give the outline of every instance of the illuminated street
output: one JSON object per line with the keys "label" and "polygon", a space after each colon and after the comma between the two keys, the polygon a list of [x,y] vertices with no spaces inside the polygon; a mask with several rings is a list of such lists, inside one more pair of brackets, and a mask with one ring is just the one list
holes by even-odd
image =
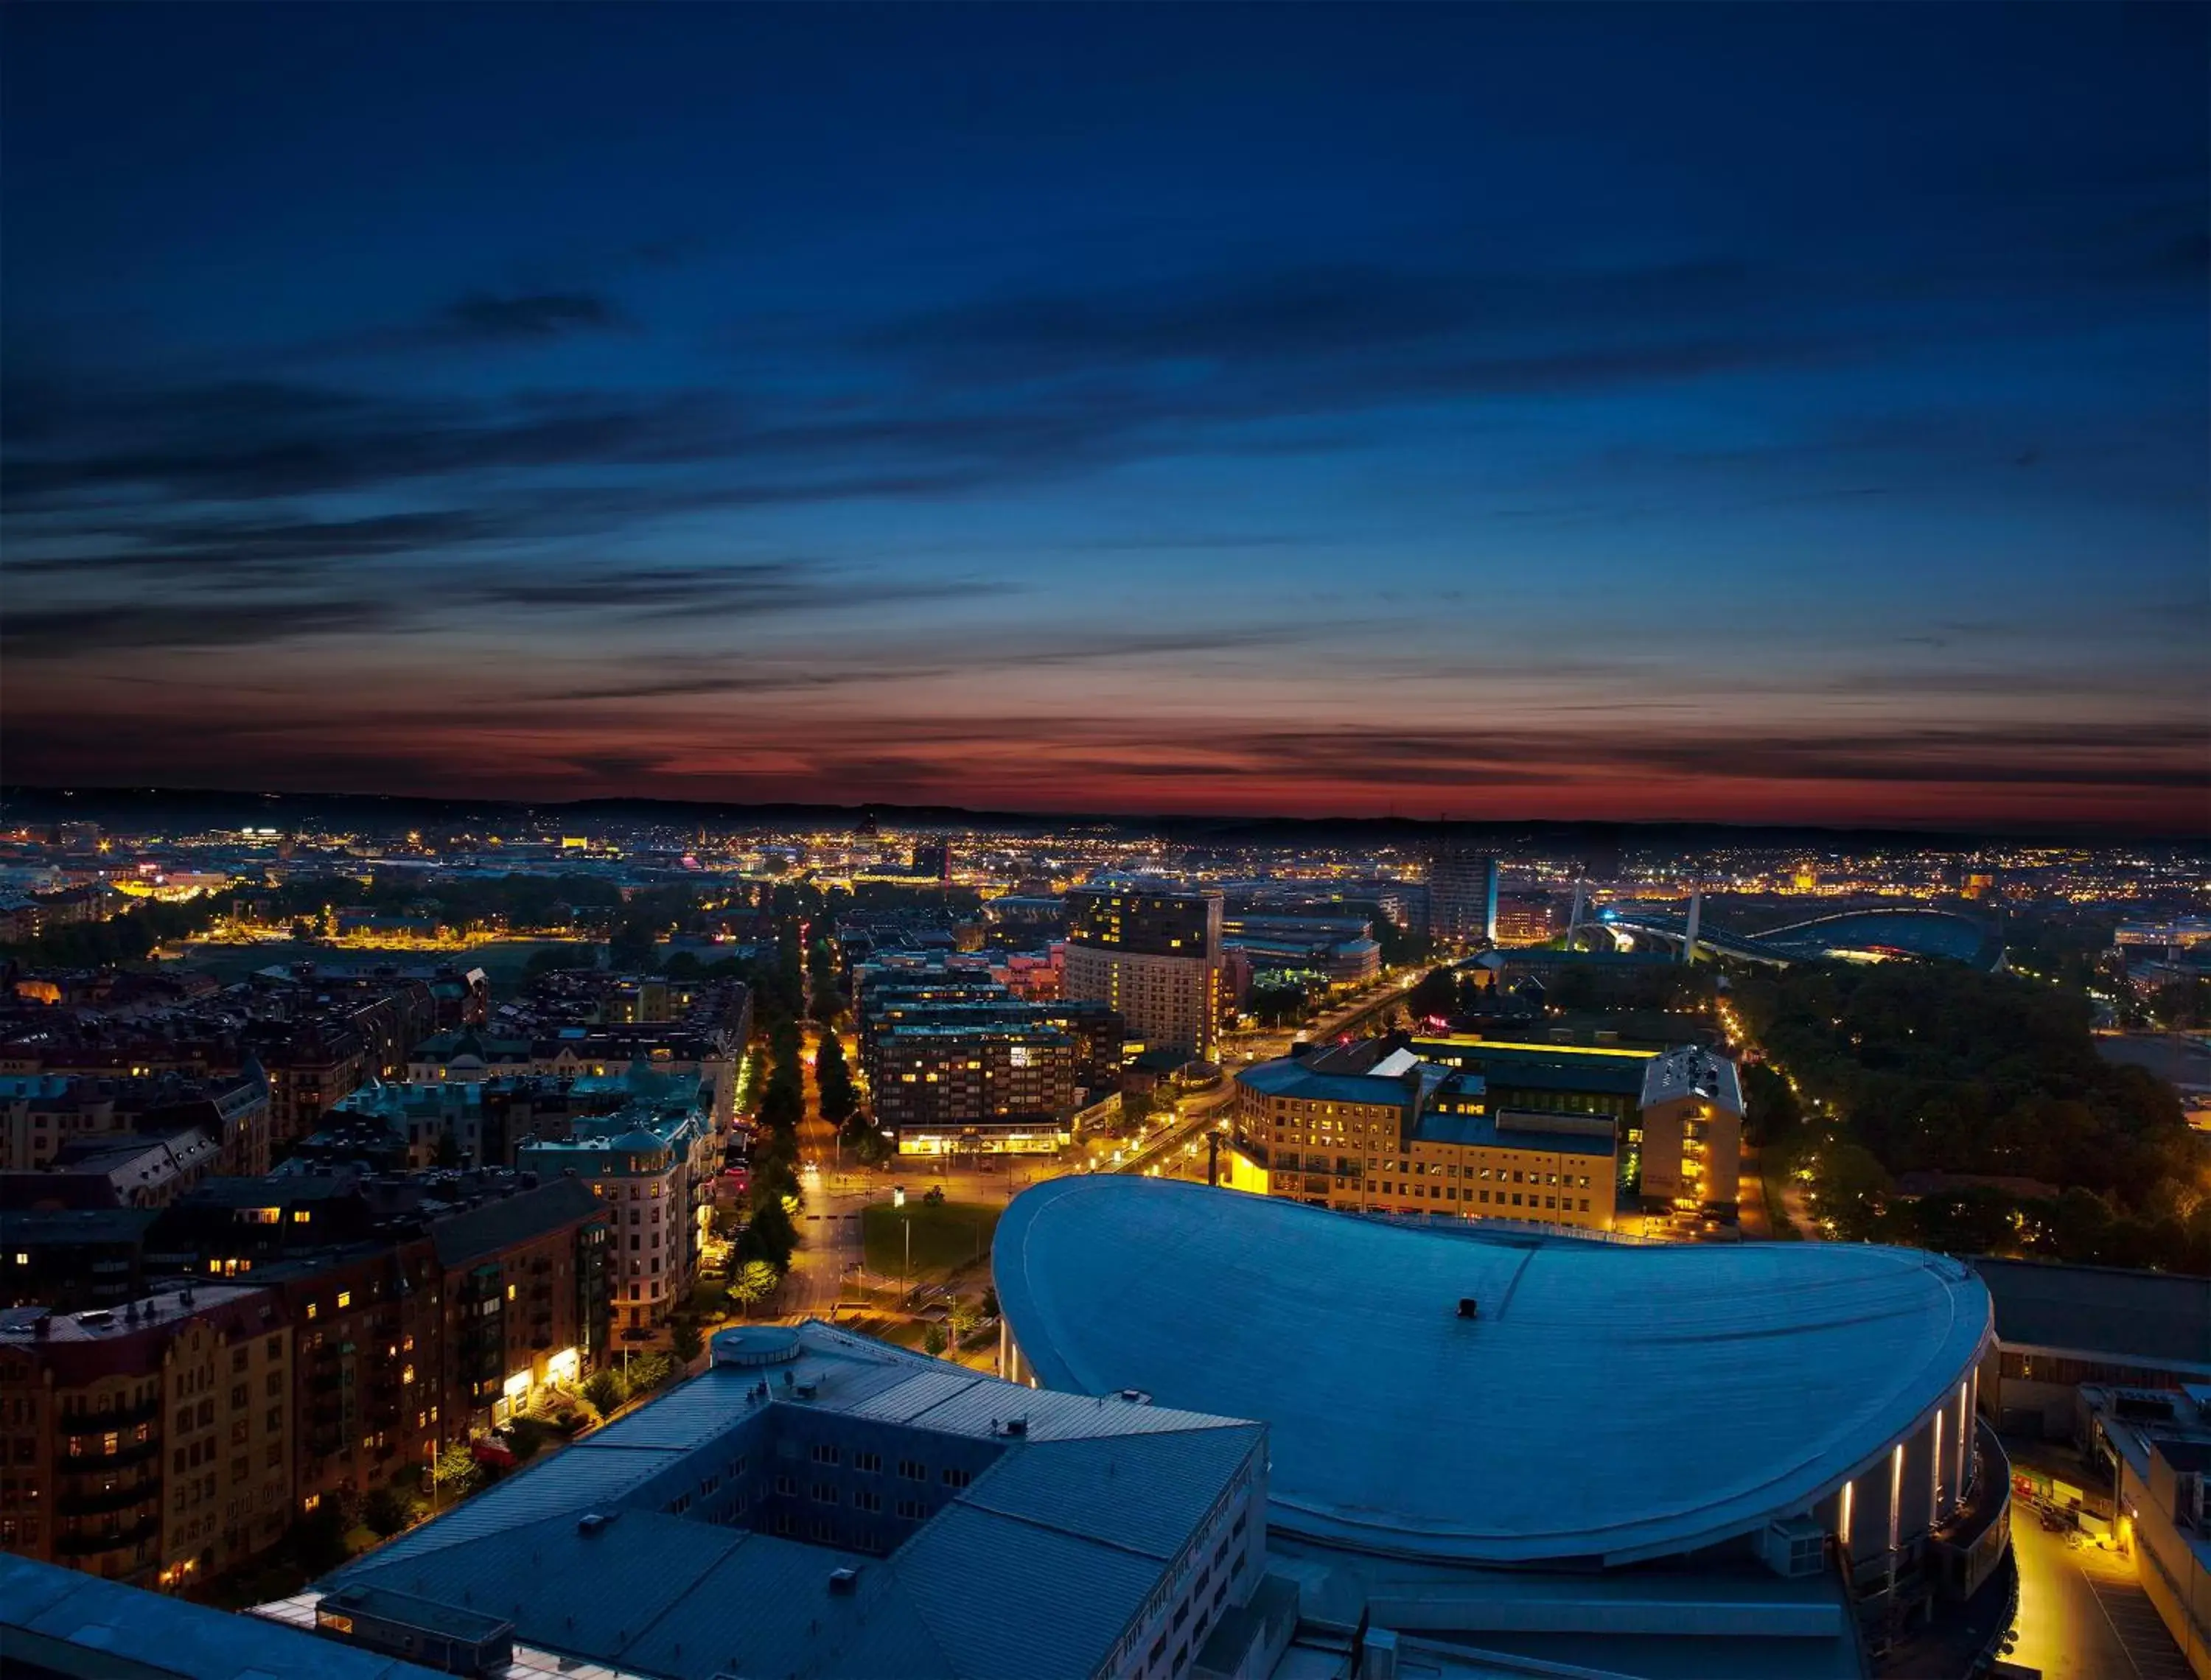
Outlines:
{"label": "illuminated street", "polygon": [[2190,1680],[2189,1667],[2139,1585],[2131,1562],[2089,1544],[2069,1547],[2066,1533],[2044,1530],[2032,1511],[2015,1507],[2012,1540],[2020,1576],[2020,1607],[2015,1627],[2018,1638],[2010,1659],[2056,1680]]}

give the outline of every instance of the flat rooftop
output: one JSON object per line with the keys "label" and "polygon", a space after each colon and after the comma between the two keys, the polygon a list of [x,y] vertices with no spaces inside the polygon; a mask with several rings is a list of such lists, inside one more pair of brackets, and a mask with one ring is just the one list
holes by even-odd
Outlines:
{"label": "flat rooftop", "polygon": [[1977,1257],[1969,1262],[1993,1298],[1996,1335],[2005,1345],[2075,1353],[2092,1358],[2166,1367],[2211,1375],[2211,1278],[2115,1268]]}
{"label": "flat rooftop", "polygon": [[[342,1568],[311,1592],[257,1613],[306,1626],[322,1594],[367,1586],[512,1623],[518,1671],[585,1665],[667,1680],[758,1674],[796,1680],[1009,1680],[1098,1671],[1207,1517],[1243,1476],[1264,1474],[1265,1426],[1121,1399],[1042,1393],[814,1322],[719,1333],[711,1369]],[[937,1507],[888,1552],[759,1528],[776,1481],[791,1481],[794,1532],[851,1503],[806,1502],[809,1485],[853,1473],[859,1451],[877,1453],[881,1500],[930,1497]],[[741,1510],[734,1502],[748,1484],[762,1497]]]}
{"label": "flat rooftop", "polygon": [[1299,1058],[1283,1058],[1244,1068],[1234,1076],[1242,1086],[1264,1096],[1300,1100],[1384,1106],[1402,1109],[1408,1099],[1405,1087],[1391,1079],[1360,1073],[1333,1073],[1314,1071]]}
{"label": "flat rooftop", "polygon": [[[1831,1243],[1629,1246],[1444,1228],[1413,1229],[1172,1181],[1088,1175],[1035,1186],[1012,1203],[996,1238],[994,1280],[1026,1363],[1046,1387],[1094,1394],[1135,1385],[1169,1404],[1265,1418],[1271,1429],[1270,1522],[1278,1533],[1394,1557],[1496,1563],[1625,1562],[1682,1553],[1804,1510],[1882,1459],[1894,1441],[1970,1373],[1991,1336],[1989,1293],[1963,1265],[1917,1251]],[[1474,1320],[1457,1316],[1461,1297],[1477,1301]]]}
{"label": "flat rooftop", "polygon": [[1415,1140],[1464,1146],[1513,1148],[1601,1157],[1615,1154],[1615,1135],[1573,1131],[1544,1125],[1543,1121],[1561,1117],[1508,1110],[1501,1114],[1465,1115],[1432,1111],[1422,1115],[1414,1130]]}
{"label": "flat rooftop", "polygon": [[0,1552],[0,1647],[11,1674],[19,1661],[27,1675],[64,1677],[70,1680],[433,1680],[433,1671],[398,1659],[358,1650],[252,1617],[236,1615]]}

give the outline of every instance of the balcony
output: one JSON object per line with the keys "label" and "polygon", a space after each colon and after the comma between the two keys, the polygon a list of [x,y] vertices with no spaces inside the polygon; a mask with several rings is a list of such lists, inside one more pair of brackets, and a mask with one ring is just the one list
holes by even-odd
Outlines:
{"label": "balcony", "polygon": [[105,1514],[160,1499],[163,1484],[158,1477],[142,1478],[112,1490],[97,1490],[75,1493],[58,1493],[54,1504],[57,1514],[62,1517]]}
{"label": "balcony", "polygon": [[56,1470],[64,1476],[77,1475],[129,1466],[159,1458],[163,1446],[159,1436],[143,1442],[130,1441],[120,1441],[116,1451],[111,1453],[95,1452],[64,1456],[56,1462]]}
{"label": "balcony", "polygon": [[108,1532],[89,1534],[64,1532],[56,1535],[53,1544],[58,1556],[75,1557],[130,1548],[158,1538],[161,1526],[161,1519],[157,1513],[130,1526]]}
{"label": "balcony", "polygon": [[89,1413],[78,1413],[60,1417],[59,1425],[64,1433],[89,1434],[133,1427],[139,1423],[154,1421],[162,1416],[167,1404],[158,1390],[151,1399],[139,1405]]}

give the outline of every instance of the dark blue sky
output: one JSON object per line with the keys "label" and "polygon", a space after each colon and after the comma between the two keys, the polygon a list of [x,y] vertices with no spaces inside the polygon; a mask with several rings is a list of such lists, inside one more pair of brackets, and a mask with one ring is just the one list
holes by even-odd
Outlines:
{"label": "dark blue sky", "polygon": [[2146,6],[778,9],[15,5],[4,15],[5,774],[12,780],[988,803],[1070,808],[2205,825],[2211,638],[2207,9]]}

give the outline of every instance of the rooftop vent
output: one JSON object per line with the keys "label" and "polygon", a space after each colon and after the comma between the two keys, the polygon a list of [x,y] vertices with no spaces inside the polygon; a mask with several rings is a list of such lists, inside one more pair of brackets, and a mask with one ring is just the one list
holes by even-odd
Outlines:
{"label": "rooftop vent", "polygon": [[613,1514],[590,1512],[578,1518],[577,1526],[578,1534],[588,1537],[603,1533],[615,1519]]}
{"label": "rooftop vent", "polygon": [[849,1596],[857,1592],[858,1572],[856,1568],[846,1567],[833,1570],[828,1576],[828,1590],[833,1595]]}
{"label": "rooftop vent", "polygon": [[777,1326],[750,1326],[718,1331],[712,1340],[712,1357],[716,1365],[758,1367],[786,1363],[797,1358],[801,1351],[801,1339],[795,1327]]}
{"label": "rooftop vent", "polygon": [[1009,1437],[1026,1437],[1028,1432],[1028,1420],[1023,1417],[1007,1419],[1003,1426],[1003,1434]]}
{"label": "rooftop vent", "polygon": [[1473,1320],[1478,1318],[1478,1302],[1476,1297],[1469,1296],[1457,1299],[1457,1315],[1461,1320]]}

